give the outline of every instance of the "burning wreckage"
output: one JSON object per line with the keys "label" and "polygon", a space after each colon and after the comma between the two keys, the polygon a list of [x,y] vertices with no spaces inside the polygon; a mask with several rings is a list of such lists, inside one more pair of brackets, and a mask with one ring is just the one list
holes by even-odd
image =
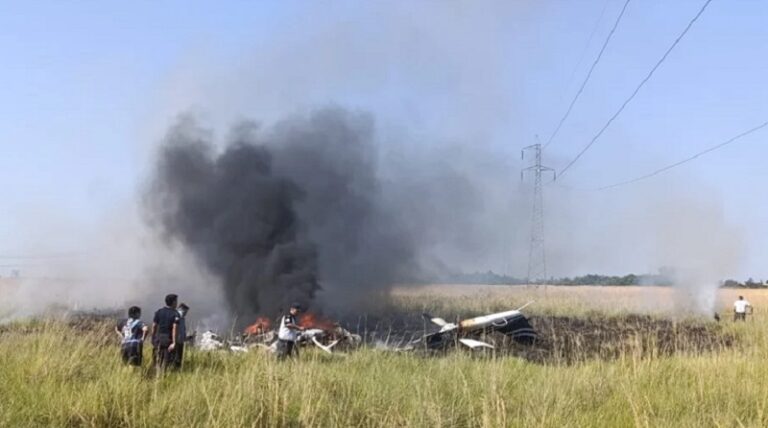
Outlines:
{"label": "burning wreckage", "polygon": [[[448,349],[459,344],[474,350],[481,348],[495,349],[494,345],[483,340],[493,334],[501,334],[520,344],[533,344],[538,336],[520,309],[512,310],[479,316],[454,322],[448,322],[444,319],[427,314],[423,314],[424,319],[440,328],[437,331],[423,334],[418,337],[400,341],[394,346],[390,346],[389,335],[386,343],[379,342],[380,347],[387,350],[403,352],[422,349],[435,351]],[[316,346],[325,352],[331,354],[336,350],[356,348],[365,342],[364,336],[350,332],[338,323],[308,313],[299,317],[299,325],[306,329],[299,334],[297,344],[305,346]],[[242,334],[229,340],[221,338],[211,331],[204,332],[198,339],[196,344],[199,349],[207,351],[227,349],[233,352],[247,352],[255,348],[275,353],[277,346],[277,333],[272,327],[272,322],[267,318],[261,317],[244,330]],[[371,338],[376,336],[374,331]]]}
{"label": "burning wreckage", "polygon": [[[254,348],[263,349],[274,353],[277,348],[277,332],[273,329],[271,319],[264,317],[258,317],[256,322],[246,327],[241,335],[228,340],[222,338],[211,331],[204,332],[196,344],[199,349],[207,351],[221,349],[228,349],[234,352],[248,352]],[[332,349],[338,346],[349,348],[359,346],[362,342],[362,336],[350,332],[342,327],[337,323],[323,319],[310,312],[299,317],[299,326],[306,328],[298,334],[297,345],[314,345],[328,353],[332,353]]]}

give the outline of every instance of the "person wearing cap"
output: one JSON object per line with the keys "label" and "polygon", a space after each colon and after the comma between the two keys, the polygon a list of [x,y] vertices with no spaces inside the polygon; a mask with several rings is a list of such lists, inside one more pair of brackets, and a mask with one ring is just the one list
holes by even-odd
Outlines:
{"label": "person wearing cap", "polygon": [[184,349],[187,338],[186,319],[185,317],[189,310],[189,306],[182,302],[177,309],[179,317],[179,321],[176,330],[176,334],[175,347],[173,351],[173,364],[176,369],[181,369],[183,361]]}
{"label": "person wearing cap", "polygon": [[278,359],[284,359],[294,354],[298,357],[298,348],[295,343],[298,339],[298,333],[305,329],[298,324],[297,316],[301,310],[300,304],[295,303],[290,306],[289,313],[282,316],[281,319],[278,332],[277,355]]}

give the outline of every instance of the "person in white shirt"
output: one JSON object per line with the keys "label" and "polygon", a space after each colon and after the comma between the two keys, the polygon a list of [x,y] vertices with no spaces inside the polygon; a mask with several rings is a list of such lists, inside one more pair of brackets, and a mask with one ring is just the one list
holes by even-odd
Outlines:
{"label": "person in white shirt", "polygon": [[298,348],[296,344],[299,332],[305,329],[299,325],[298,326],[297,316],[301,309],[300,303],[294,303],[290,308],[289,313],[281,317],[278,333],[277,353],[278,359],[284,359],[294,354],[298,357]]}
{"label": "person in white shirt", "polygon": [[739,298],[734,304],[734,321],[746,321],[746,317],[748,309],[751,311],[752,307],[748,301],[743,298],[743,296],[739,296]]}

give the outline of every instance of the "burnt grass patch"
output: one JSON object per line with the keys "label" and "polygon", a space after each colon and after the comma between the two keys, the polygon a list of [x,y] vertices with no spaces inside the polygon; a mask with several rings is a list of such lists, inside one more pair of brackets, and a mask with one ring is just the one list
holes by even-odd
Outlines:
{"label": "burnt grass patch", "polygon": [[[542,364],[571,364],[593,360],[614,360],[622,358],[647,358],[676,355],[694,355],[717,351],[734,346],[737,340],[734,336],[724,332],[720,324],[713,321],[693,318],[679,320],[648,315],[634,314],[615,316],[594,314],[582,316],[564,316],[534,315],[527,318],[539,337],[531,344],[522,344],[497,333],[482,334],[478,338],[493,344],[496,350],[471,351],[482,355],[511,356]],[[361,335],[366,343],[373,344],[385,343],[390,347],[402,347],[427,333],[435,332],[436,328],[417,315],[398,313],[341,321],[343,325],[351,331]],[[437,352],[421,349],[416,345],[414,351],[432,355],[453,351],[449,349]]]}
{"label": "burnt grass patch", "polygon": [[558,316],[533,316],[528,319],[537,332],[538,338],[532,346],[523,346],[503,337],[503,350],[530,361],[540,363],[569,364],[597,359],[602,360],[612,360],[620,358],[647,358],[680,354],[693,355],[717,351],[734,346],[737,338],[722,331],[722,327],[717,322],[694,319],[675,320],[644,315],[631,314],[623,316],[594,316],[580,317]]}

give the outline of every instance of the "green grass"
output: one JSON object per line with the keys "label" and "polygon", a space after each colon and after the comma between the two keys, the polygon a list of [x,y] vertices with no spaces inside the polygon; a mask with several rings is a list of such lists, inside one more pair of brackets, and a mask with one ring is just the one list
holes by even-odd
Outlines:
{"label": "green grass", "polygon": [[277,362],[272,355],[257,351],[247,354],[190,352],[184,371],[157,377],[145,370],[122,366],[108,326],[98,331],[81,332],[59,321],[10,325],[0,335],[0,426],[59,426],[131,427],[180,426],[221,427],[278,426],[417,426],[548,427],[577,426],[768,426],[768,330],[761,321],[740,325],[725,322],[725,330],[739,338],[738,347],[700,355],[650,356],[628,351],[613,361],[592,360],[574,365],[541,365],[510,357],[481,357],[465,352],[454,352],[440,358],[363,349],[343,356],[329,356],[306,349],[298,362]]}

